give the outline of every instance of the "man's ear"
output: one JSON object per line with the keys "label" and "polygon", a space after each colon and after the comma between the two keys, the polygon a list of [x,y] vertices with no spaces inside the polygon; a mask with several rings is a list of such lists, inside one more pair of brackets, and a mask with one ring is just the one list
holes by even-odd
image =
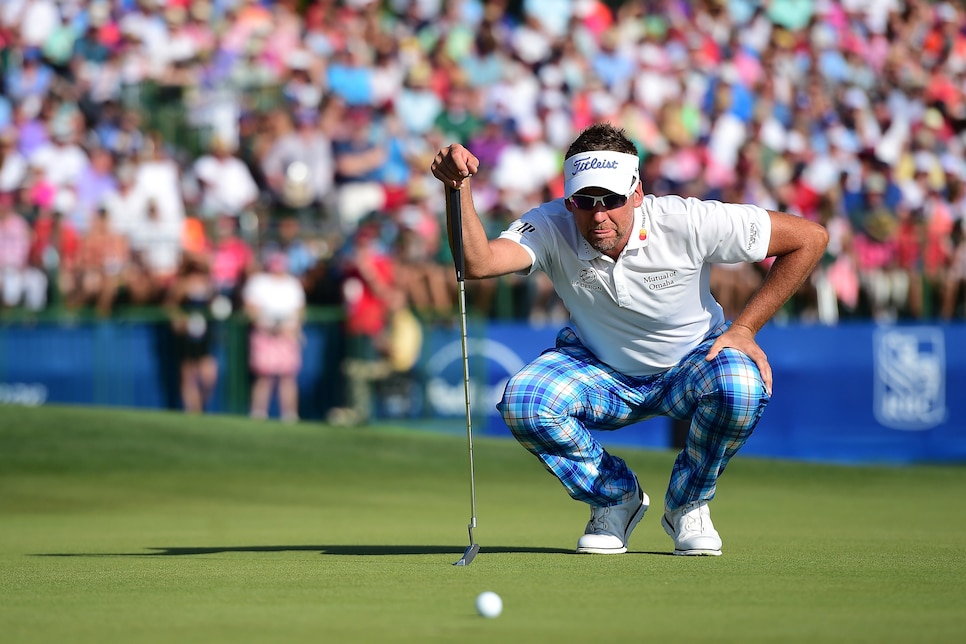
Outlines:
{"label": "man's ear", "polygon": [[642,182],[638,181],[637,185],[634,192],[632,196],[632,202],[635,208],[640,207],[643,202],[643,191]]}

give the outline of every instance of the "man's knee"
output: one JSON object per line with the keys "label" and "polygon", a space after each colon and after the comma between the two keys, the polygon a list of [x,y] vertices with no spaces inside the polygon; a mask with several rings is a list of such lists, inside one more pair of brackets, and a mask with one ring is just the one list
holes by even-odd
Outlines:
{"label": "man's knee", "polygon": [[502,399],[497,407],[502,416],[504,421],[514,434],[526,433],[532,429],[545,424],[549,419],[557,416],[564,412],[554,409],[553,401],[554,397],[548,396],[546,388],[541,386],[535,386],[535,379],[525,371],[512,376],[506,385]]}
{"label": "man's knee", "polygon": [[501,400],[497,408],[508,427],[514,432],[525,426],[525,422],[531,410],[534,396],[527,396],[523,395],[521,383],[522,377],[519,373],[509,378]]}
{"label": "man's knee", "polygon": [[738,423],[747,423],[754,425],[769,400],[769,396],[757,365],[746,355],[734,349],[726,348],[712,362],[714,377],[710,380],[711,388],[701,398],[706,402],[713,403],[717,415],[726,416]]}

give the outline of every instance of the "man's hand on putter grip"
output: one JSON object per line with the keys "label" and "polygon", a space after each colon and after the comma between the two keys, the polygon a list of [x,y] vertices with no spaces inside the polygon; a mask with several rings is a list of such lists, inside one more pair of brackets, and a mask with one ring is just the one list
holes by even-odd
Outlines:
{"label": "man's hand on putter grip", "polygon": [[433,161],[432,170],[434,176],[446,185],[457,189],[461,187],[463,179],[476,174],[479,168],[479,159],[460,144],[452,144],[438,153]]}

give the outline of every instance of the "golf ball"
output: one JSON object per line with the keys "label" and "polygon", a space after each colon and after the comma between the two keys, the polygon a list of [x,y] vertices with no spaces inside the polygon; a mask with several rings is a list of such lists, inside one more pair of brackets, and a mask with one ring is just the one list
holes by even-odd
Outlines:
{"label": "golf ball", "polygon": [[501,614],[503,606],[502,598],[494,592],[490,591],[485,591],[478,595],[476,602],[476,607],[479,614],[486,618],[496,618]]}

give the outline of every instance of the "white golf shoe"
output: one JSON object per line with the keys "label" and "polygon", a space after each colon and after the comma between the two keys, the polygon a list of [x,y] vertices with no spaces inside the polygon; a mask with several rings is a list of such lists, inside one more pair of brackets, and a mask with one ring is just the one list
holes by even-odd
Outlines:
{"label": "white golf shoe", "polygon": [[670,512],[666,511],[662,519],[662,525],[667,533],[674,541],[674,555],[699,555],[720,556],[722,541],[711,520],[709,508],[706,501],[696,501]]}
{"label": "white golf shoe", "polygon": [[649,506],[649,498],[637,483],[637,492],[631,499],[620,504],[607,507],[591,507],[591,517],[585,529],[585,533],[578,541],[576,552],[582,554],[619,554],[627,552],[627,542],[630,534],[643,517]]}

